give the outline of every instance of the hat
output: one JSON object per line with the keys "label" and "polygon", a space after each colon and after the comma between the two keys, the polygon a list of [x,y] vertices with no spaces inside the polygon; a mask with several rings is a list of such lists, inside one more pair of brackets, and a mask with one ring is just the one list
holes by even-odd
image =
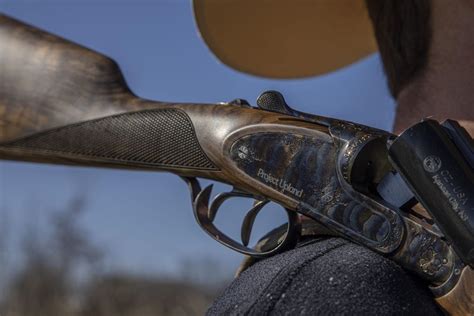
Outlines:
{"label": "hat", "polygon": [[364,0],[194,0],[193,5],[196,22],[202,38],[215,56],[225,64],[239,71],[258,76],[274,78],[300,78],[324,74],[352,63],[376,51],[376,43]]}

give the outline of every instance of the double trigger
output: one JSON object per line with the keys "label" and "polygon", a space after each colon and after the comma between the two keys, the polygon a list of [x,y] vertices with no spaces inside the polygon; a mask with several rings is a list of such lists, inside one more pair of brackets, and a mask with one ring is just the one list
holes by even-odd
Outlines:
{"label": "double trigger", "polygon": [[[259,213],[269,201],[261,199],[249,193],[234,189],[229,192],[224,192],[219,194],[210,201],[213,185],[211,184],[202,190],[198,180],[193,177],[182,177],[184,181],[188,184],[191,194],[194,215],[196,220],[202,229],[217,241],[234,250],[253,257],[268,257],[284,250],[294,243],[298,228],[298,214],[285,208],[288,220],[286,226],[287,228],[281,239],[270,249],[261,249],[251,248],[248,246],[255,220]],[[242,197],[255,199],[253,205],[247,213],[242,223],[241,230],[241,242],[238,242],[225,234],[214,225],[214,221],[219,210],[224,202],[229,199],[236,197]]]}

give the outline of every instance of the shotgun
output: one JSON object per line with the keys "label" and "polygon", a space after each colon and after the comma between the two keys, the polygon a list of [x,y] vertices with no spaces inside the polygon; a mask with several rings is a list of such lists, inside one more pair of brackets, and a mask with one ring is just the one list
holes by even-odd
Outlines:
{"label": "shotgun", "polygon": [[[301,214],[311,218],[337,234],[386,256],[426,281],[439,304],[450,314],[472,314],[474,310],[474,167],[473,140],[454,120],[441,123],[431,120],[422,121],[398,136],[381,130],[345,121],[299,112],[288,106],[281,94],[275,91],[266,91],[257,99],[257,108],[240,99],[220,104],[190,104],[157,102],[139,98],[130,91],[117,64],[112,60],[95,52],[0,14],[0,159],[72,165],[167,171],[182,177],[189,186],[194,214],[199,225],[213,238],[236,251],[259,258],[273,255],[291,246],[298,235]],[[288,221],[283,237],[272,249],[256,249],[248,245],[253,223],[258,213],[270,201],[279,204],[286,210]],[[215,226],[214,219],[224,201],[234,197],[252,198],[255,202],[243,221],[240,242],[230,238]],[[212,185],[202,189],[197,178],[205,178],[231,185],[234,189],[211,198]],[[414,205],[420,202],[429,213],[417,210]]]}

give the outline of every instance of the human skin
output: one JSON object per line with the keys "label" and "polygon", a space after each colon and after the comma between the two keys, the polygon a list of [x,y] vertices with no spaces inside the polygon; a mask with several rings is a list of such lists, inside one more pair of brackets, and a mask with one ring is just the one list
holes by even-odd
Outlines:
{"label": "human skin", "polygon": [[415,123],[426,117],[431,117],[439,121],[449,118],[456,120],[474,137],[474,60],[473,56],[474,52],[474,0],[466,0],[449,1],[443,0],[432,0],[432,41],[429,49],[427,66],[418,76],[402,89],[397,98],[398,105],[394,127],[394,132],[399,133]]}

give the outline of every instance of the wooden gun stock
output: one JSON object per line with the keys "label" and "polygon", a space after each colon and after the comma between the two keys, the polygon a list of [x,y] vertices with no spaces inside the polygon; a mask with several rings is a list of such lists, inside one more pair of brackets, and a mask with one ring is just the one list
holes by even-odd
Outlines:
{"label": "wooden gun stock", "polygon": [[[20,22],[4,15],[0,16],[0,158],[38,162],[139,169],[168,170],[180,175],[206,177],[247,187],[236,175],[223,165],[230,163],[222,158],[223,139],[239,128],[256,124],[282,123],[290,127],[284,115],[247,108],[225,105],[172,104],[145,100],[134,95],[129,89],[117,64],[112,60],[100,54]],[[314,130],[325,130],[319,126],[310,126]],[[295,207],[294,203],[285,205]],[[296,122],[301,125],[309,124]]]}

